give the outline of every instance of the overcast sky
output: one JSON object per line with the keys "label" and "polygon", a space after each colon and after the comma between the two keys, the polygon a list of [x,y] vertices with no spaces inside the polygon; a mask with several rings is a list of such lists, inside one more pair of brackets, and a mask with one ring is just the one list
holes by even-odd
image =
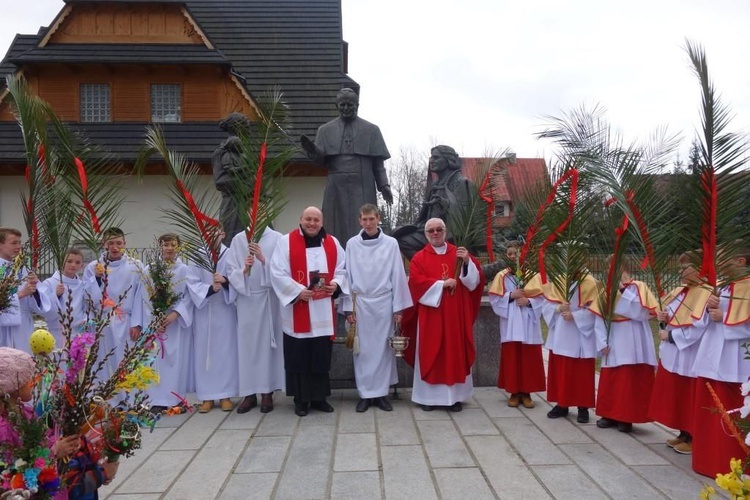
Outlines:
{"label": "overcast sky", "polygon": [[[584,104],[605,106],[610,121],[629,138],[645,137],[658,126],[668,125],[671,131],[684,133],[684,154],[699,122],[700,91],[683,48],[686,37],[705,46],[715,84],[736,115],[733,129],[750,133],[750,29],[750,0],[572,0],[565,2],[557,0],[342,0],[344,37],[349,44],[349,75],[361,85],[360,116],[380,126],[393,157],[403,146],[425,151],[436,142],[451,145],[466,157],[509,147],[521,157],[551,156],[553,150],[534,138],[548,115],[557,115]],[[63,5],[62,0],[3,1],[0,17],[0,52],[5,53],[15,33],[35,33],[40,25],[48,25]]]}

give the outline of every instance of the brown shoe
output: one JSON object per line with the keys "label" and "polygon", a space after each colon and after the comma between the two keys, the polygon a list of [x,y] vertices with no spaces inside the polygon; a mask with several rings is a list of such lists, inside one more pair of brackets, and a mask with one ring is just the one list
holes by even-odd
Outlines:
{"label": "brown shoe", "polygon": [[518,407],[520,403],[520,399],[519,394],[512,394],[509,398],[507,402],[508,407],[510,407],[514,408]]}
{"label": "brown shoe", "polygon": [[261,413],[268,413],[272,411],[274,407],[273,402],[273,393],[268,393],[266,394],[262,394],[261,403],[261,407],[260,409]]}
{"label": "brown shoe", "polygon": [[522,393],[521,396],[521,402],[525,408],[530,409],[535,407],[535,404],[528,393]]}
{"label": "brown shoe", "polygon": [[214,405],[214,401],[212,400],[207,400],[202,402],[200,406],[198,408],[198,412],[201,413],[207,413],[213,409]]}
{"label": "brown shoe", "polygon": [[249,412],[253,408],[257,406],[257,396],[253,394],[254,395],[246,396],[238,406],[236,410],[238,414],[243,414]]}
{"label": "brown shoe", "polygon": [[675,452],[686,455],[691,455],[692,453],[692,443],[683,442],[678,444],[673,448]]}
{"label": "brown shoe", "polygon": [[678,445],[686,442],[686,437],[684,433],[680,431],[680,433],[676,438],[670,439],[666,441],[666,445],[671,448],[674,448]]}
{"label": "brown shoe", "polygon": [[225,398],[220,400],[220,404],[221,410],[225,412],[229,412],[233,410],[234,407],[233,404],[229,398]]}

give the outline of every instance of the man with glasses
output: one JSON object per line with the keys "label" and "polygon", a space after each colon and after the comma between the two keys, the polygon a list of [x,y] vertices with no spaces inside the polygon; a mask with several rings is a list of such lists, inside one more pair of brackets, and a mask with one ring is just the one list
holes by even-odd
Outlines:
{"label": "man with glasses", "polygon": [[416,325],[411,321],[405,327],[406,333],[411,336],[415,350],[413,362],[414,374],[412,400],[422,406],[423,411],[432,411],[438,406],[457,412],[462,410],[462,402],[470,398],[473,391],[471,369],[475,359],[475,348],[473,336],[473,325],[478,313],[484,282],[484,278],[478,260],[463,247],[458,247],[446,242],[446,227],[443,219],[431,218],[425,223],[425,234],[429,243],[415,254],[410,263],[409,286],[416,313]]}

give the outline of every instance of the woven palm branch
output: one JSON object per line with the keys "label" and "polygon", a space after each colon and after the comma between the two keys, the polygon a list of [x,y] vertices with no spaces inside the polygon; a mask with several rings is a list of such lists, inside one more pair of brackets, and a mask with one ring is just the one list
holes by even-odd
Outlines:
{"label": "woven palm branch", "polygon": [[283,172],[298,150],[297,146],[291,141],[286,132],[290,125],[289,109],[280,90],[275,86],[258,99],[259,119],[248,128],[241,127],[236,130],[240,145],[240,155],[238,168],[232,171],[232,192],[238,208],[239,219],[245,228],[248,242],[258,242],[264,232],[282,212],[286,204],[283,181]]}
{"label": "woven palm branch", "polygon": [[[715,290],[722,284],[720,276],[729,262],[750,239],[750,225],[743,215],[746,211],[747,201],[743,168],[747,160],[747,142],[744,136],[728,130],[732,117],[730,109],[722,103],[711,81],[706,55],[702,47],[687,40],[686,49],[701,87],[701,129],[699,135],[701,160],[693,176],[685,198],[685,209],[688,220],[699,224],[700,230],[685,234],[687,248],[702,248],[702,261],[694,263],[700,268],[702,277],[706,284]],[[723,282],[726,284],[742,276],[735,276]]]}
{"label": "woven palm branch", "polygon": [[157,155],[162,157],[170,177],[169,190],[169,197],[172,202],[171,206],[163,208],[163,219],[171,224],[181,236],[183,240],[183,255],[198,266],[212,273],[216,272],[221,250],[221,233],[217,230],[219,222],[213,216],[218,213],[217,199],[213,191],[199,186],[200,173],[198,165],[189,163],[183,155],[169,150],[162,130],[158,125],[147,129],[144,149],[140,152],[135,168],[142,176],[146,164],[152,156]]}

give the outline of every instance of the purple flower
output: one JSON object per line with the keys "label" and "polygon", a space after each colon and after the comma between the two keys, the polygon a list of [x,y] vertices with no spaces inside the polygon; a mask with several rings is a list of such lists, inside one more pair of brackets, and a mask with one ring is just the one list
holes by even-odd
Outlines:
{"label": "purple flower", "polygon": [[73,383],[76,379],[79,373],[85,366],[89,346],[93,345],[96,336],[91,332],[87,332],[77,335],[71,342],[69,353],[69,365],[65,374],[66,382],[69,384]]}

